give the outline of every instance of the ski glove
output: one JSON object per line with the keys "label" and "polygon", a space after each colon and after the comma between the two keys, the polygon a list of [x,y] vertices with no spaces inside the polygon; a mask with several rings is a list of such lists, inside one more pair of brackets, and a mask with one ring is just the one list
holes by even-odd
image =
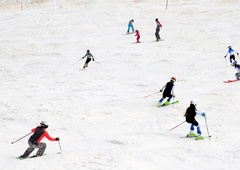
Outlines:
{"label": "ski glove", "polygon": [[206,115],[206,113],[202,113],[202,116],[205,117]]}
{"label": "ski glove", "polygon": [[175,95],[172,95],[173,98],[175,98]]}
{"label": "ski glove", "polygon": [[54,139],[57,141],[59,141],[61,139],[58,137]]}
{"label": "ski glove", "polygon": [[236,54],[239,55],[239,53]]}
{"label": "ski glove", "polygon": [[162,92],[162,90],[159,91]]}
{"label": "ski glove", "polygon": [[226,56],[223,57],[226,58]]}

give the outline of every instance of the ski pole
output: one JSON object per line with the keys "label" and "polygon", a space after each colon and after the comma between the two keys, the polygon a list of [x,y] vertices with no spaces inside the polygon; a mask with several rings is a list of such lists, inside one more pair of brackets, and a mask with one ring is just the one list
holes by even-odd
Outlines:
{"label": "ski pole", "polygon": [[[174,102],[175,96],[174,98],[173,96],[173,104]],[[171,106],[174,107],[174,104]]]}
{"label": "ski pole", "polygon": [[167,132],[169,132],[181,125],[187,121],[183,121],[183,122],[174,127]]}
{"label": "ski pole", "polygon": [[60,148],[60,152],[58,152],[58,154],[62,153],[62,150],[59,139],[58,141],[59,147]]}
{"label": "ski pole", "polygon": [[26,135],[10,143],[13,144],[18,141],[24,138],[32,133],[31,131],[30,133],[29,133]]}
{"label": "ski pole", "polygon": [[227,67],[227,59],[225,57],[225,61]]}
{"label": "ski pole", "polygon": [[99,65],[100,63],[94,60],[94,62],[98,63]]}
{"label": "ski pole", "polygon": [[210,142],[210,138],[211,136],[209,134],[208,126],[207,123],[206,116],[204,116],[205,120],[206,126],[207,131],[209,140]]}
{"label": "ski pole", "polygon": [[77,62],[72,65],[72,66],[76,64],[84,58],[81,58],[81,59],[77,61]]}
{"label": "ski pole", "polygon": [[146,96],[143,97],[146,98],[155,94],[159,93],[160,92],[156,92],[151,94],[150,94]]}

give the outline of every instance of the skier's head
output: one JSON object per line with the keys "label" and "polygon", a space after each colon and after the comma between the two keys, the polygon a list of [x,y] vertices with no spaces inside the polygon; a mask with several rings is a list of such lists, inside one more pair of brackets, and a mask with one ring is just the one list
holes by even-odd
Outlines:
{"label": "skier's head", "polygon": [[231,46],[228,46],[229,49],[231,49]]}
{"label": "skier's head", "polygon": [[134,19],[130,20],[133,22],[134,22]]}
{"label": "skier's head", "polygon": [[87,52],[88,53],[91,51],[88,49]]}
{"label": "skier's head", "polygon": [[136,30],[136,34],[137,33],[140,31]]}
{"label": "skier's head", "polygon": [[156,18],[155,20],[157,23],[158,19],[158,18]]}
{"label": "skier's head", "polygon": [[197,104],[193,101],[190,101],[190,105],[194,105],[196,108]]}
{"label": "skier's head", "polygon": [[171,80],[169,81],[175,82],[176,80],[176,78],[175,77],[171,77]]}
{"label": "skier's head", "polygon": [[45,121],[41,121],[40,125],[41,127],[46,129],[47,127],[48,129],[48,123]]}

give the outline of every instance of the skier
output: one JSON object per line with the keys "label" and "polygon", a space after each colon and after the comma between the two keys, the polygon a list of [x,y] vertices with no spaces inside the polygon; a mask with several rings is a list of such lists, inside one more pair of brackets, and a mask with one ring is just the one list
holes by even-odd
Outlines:
{"label": "skier", "polygon": [[[230,64],[233,65],[236,63],[238,62],[236,61],[235,58],[234,52],[237,53],[238,56],[239,54],[237,51],[233,50],[231,46],[228,46],[228,51],[226,55],[224,57],[226,58],[229,52],[230,58]],[[232,64],[232,59],[234,61]]]}
{"label": "skier", "polygon": [[235,74],[236,79],[239,80],[240,80],[240,65],[235,63],[234,66],[235,66],[235,70],[236,68],[238,72],[236,73]]}
{"label": "skier", "polygon": [[36,155],[32,156],[35,157],[42,156],[46,148],[46,143],[40,141],[45,137],[51,141],[59,141],[60,139],[59,137],[55,138],[50,137],[47,131],[45,130],[48,128],[48,124],[44,121],[43,120],[40,124],[40,126],[36,126],[38,127],[32,129],[33,135],[29,138],[28,142],[29,146],[25,152],[23,152],[25,153],[18,158],[26,158],[32,153],[35,148],[39,148]]}
{"label": "skier", "polygon": [[159,31],[160,33],[160,28],[163,26],[161,24],[158,20],[158,18],[155,19],[157,25],[155,34],[156,40],[157,41],[158,41],[160,40],[160,36]]}
{"label": "skier", "polygon": [[83,69],[89,66],[88,65],[88,64],[91,60],[91,58],[94,62],[94,57],[93,56],[90,52],[90,50],[87,50],[87,52],[85,56],[81,58],[84,59],[86,57],[87,57],[86,61],[83,67]]}
{"label": "skier", "polygon": [[[168,97],[167,101],[163,104],[166,105],[168,105],[172,97],[174,98],[175,97],[174,92],[174,83],[176,80],[176,78],[175,77],[171,77],[171,80],[162,87],[160,91],[161,92],[163,91],[163,93],[162,97],[159,101],[161,104],[165,98]],[[164,91],[162,90],[164,89]]]}
{"label": "skier", "polygon": [[133,20],[134,19],[130,20],[128,24],[128,28],[127,32],[128,34],[131,28],[132,32],[134,32],[133,22],[135,21]]}
{"label": "skier", "polygon": [[[190,129],[190,131],[188,135],[186,136],[189,137],[196,137],[196,140],[201,140],[205,139],[201,136],[201,132],[199,124],[195,119],[196,114],[203,116],[203,117],[207,115],[203,112],[197,111],[196,106],[196,104],[193,100],[192,102],[191,100],[190,105],[186,110],[186,111],[184,115],[186,118],[186,122],[190,123],[191,124]],[[198,127],[197,128],[197,136],[194,132],[194,126]]]}
{"label": "skier", "polygon": [[137,43],[140,43],[139,38],[140,40],[140,34],[138,30],[136,30],[136,35],[134,35],[138,37],[136,37]]}

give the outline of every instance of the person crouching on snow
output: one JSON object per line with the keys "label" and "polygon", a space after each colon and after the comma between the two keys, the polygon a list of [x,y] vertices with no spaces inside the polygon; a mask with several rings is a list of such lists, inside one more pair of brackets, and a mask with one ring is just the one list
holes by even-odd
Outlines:
{"label": "person crouching on snow", "polygon": [[40,124],[40,126],[36,126],[38,127],[32,129],[33,135],[29,138],[28,142],[29,146],[25,152],[23,152],[25,153],[18,158],[26,158],[32,153],[35,148],[39,148],[36,155],[35,155],[32,157],[42,156],[46,148],[46,143],[40,141],[45,137],[51,141],[59,141],[60,139],[59,137],[55,138],[50,137],[47,131],[45,130],[48,128],[48,124],[44,121],[43,120]]}

